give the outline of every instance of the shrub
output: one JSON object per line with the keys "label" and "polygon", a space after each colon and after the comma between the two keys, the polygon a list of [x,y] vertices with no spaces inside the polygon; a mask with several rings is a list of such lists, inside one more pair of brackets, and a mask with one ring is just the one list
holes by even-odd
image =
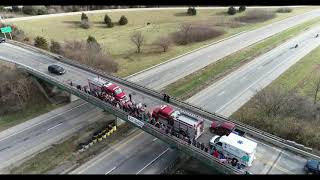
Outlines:
{"label": "shrub", "polygon": [[82,13],[81,17],[81,21],[85,19],[89,20],[88,19],[88,16],[84,13]]}
{"label": "shrub", "polygon": [[61,46],[59,42],[52,40],[51,39],[50,51],[57,54],[61,54],[62,52]]}
{"label": "shrub", "polygon": [[88,47],[88,43],[84,41],[67,41],[64,43],[63,50],[63,55],[71,59],[78,61],[78,62],[104,71],[111,72],[117,72],[118,70],[118,63],[111,59],[109,56],[98,49],[93,48],[95,47],[89,48]]}
{"label": "shrub", "polygon": [[111,18],[106,14],[104,18],[104,20],[105,24],[108,24],[112,22]]}
{"label": "shrub", "polygon": [[36,7],[35,9],[33,6],[23,6],[22,11],[24,14],[32,15],[36,15],[37,13]]}
{"label": "shrub", "polygon": [[238,11],[240,12],[244,12],[246,9],[246,7],[244,6],[240,6]]}
{"label": "shrub", "polygon": [[232,6],[228,8],[228,12],[226,12],[230,15],[232,15],[236,14],[236,9]]}
{"label": "shrub", "polygon": [[163,52],[166,52],[169,48],[171,44],[171,39],[170,39],[167,37],[160,37],[152,44],[158,46],[162,48]]}
{"label": "shrub", "polygon": [[37,15],[41,15],[48,14],[48,11],[46,7],[45,6],[41,6],[37,8]]}
{"label": "shrub", "polygon": [[251,10],[246,13],[246,15],[240,17],[236,17],[235,20],[242,22],[249,23],[254,23],[266,21],[275,17],[275,12],[271,11],[263,10]]}
{"label": "shrub", "polygon": [[126,25],[128,22],[127,18],[125,16],[121,16],[119,21],[119,25]]}
{"label": "shrub", "polygon": [[197,11],[196,11],[195,7],[189,7],[187,11],[187,14],[190,15],[196,15]]}
{"label": "shrub", "polygon": [[214,29],[213,29],[206,24],[182,24],[177,32],[172,33],[171,36],[173,40],[176,44],[183,45],[193,42],[198,42],[206,40],[212,38],[217,37],[223,34],[224,32],[220,30]]}
{"label": "shrub", "polygon": [[288,13],[292,12],[292,9],[288,7],[281,7],[283,8],[279,8],[275,11],[278,13]]}
{"label": "shrub", "polygon": [[34,39],[34,46],[45,50],[48,50],[48,43],[47,41],[44,37],[38,36]]}
{"label": "shrub", "polygon": [[85,29],[89,29],[90,28],[90,24],[88,19],[85,19],[81,20],[80,28],[81,27]]}

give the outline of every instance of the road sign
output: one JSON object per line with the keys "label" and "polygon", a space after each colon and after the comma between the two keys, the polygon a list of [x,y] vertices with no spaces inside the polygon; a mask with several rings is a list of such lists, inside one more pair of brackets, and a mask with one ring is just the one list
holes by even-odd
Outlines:
{"label": "road sign", "polygon": [[12,32],[12,30],[10,26],[5,27],[1,28],[1,32],[4,33],[8,33]]}
{"label": "road sign", "polygon": [[128,120],[133,123],[140,127],[143,127],[144,123],[141,121],[129,115],[128,116]]}

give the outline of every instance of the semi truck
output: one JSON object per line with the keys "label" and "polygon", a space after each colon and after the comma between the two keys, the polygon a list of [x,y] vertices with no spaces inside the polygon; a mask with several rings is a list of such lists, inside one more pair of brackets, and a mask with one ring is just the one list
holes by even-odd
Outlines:
{"label": "semi truck", "polygon": [[235,163],[239,162],[242,165],[246,167],[251,166],[254,159],[255,159],[255,155],[257,147],[257,143],[238,135],[234,133],[230,133],[227,137],[226,135],[221,136],[217,135],[213,136],[211,140],[210,141],[210,148],[216,149],[216,150],[226,158],[232,159]]}
{"label": "semi truck", "polygon": [[183,112],[178,111],[167,105],[162,105],[157,107],[155,107],[151,112],[151,116],[156,119],[156,123],[161,124],[166,127],[169,127],[180,134],[191,139],[196,139],[201,136],[204,130],[203,125],[204,127],[204,120],[200,119],[195,116],[194,115]]}

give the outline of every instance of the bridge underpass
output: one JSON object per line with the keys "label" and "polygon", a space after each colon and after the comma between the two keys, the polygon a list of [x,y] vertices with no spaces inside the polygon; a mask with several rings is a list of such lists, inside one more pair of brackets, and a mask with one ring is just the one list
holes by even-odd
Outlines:
{"label": "bridge underpass", "polygon": [[[71,76],[76,79],[76,83],[83,84],[87,84],[85,76],[95,74],[99,74],[109,80],[114,82],[124,88],[127,93],[132,93],[135,100],[138,99],[150,106],[160,104],[164,104],[162,101],[162,95],[156,92],[118,78],[116,77],[101,73],[91,71],[89,74],[90,70],[83,67],[79,69],[84,69],[87,73],[85,75],[81,74],[84,72],[72,72]],[[309,157],[313,156],[296,148],[289,146],[285,140],[275,137],[269,134],[239,123],[235,122],[238,126],[240,128],[250,134],[256,139],[263,139],[264,143],[266,141],[280,147],[284,147],[291,150]],[[66,77],[56,77],[52,78],[48,73],[43,73],[47,71],[46,70],[47,65],[53,63],[40,59],[45,65],[42,64],[41,67],[39,64],[35,65],[28,69],[25,64],[21,64],[27,68],[30,73],[40,77],[52,83],[60,83],[60,88],[67,90],[71,89],[64,89],[67,87],[67,83],[62,83],[67,80]],[[227,120],[227,119],[218,116],[202,110],[197,107],[194,107],[178,100],[172,99],[172,102],[169,104],[179,109],[183,109],[188,111],[192,113],[203,117],[207,119],[218,119],[222,121]],[[190,149],[189,145],[183,146],[185,144],[180,144],[179,139],[176,143],[175,139],[171,139],[167,137],[159,137],[159,138],[183,151],[187,151],[184,149],[188,149],[188,154],[191,154],[199,159],[206,162],[207,158],[202,156],[196,157],[203,152],[198,152],[199,149]],[[146,129],[146,132],[150,133],[156,136],[162,136],[161,132],[153,132],[153,127],[148,127],[151,129]],[[126,119],[128,115],[120,114],[116,116]],[[75,88],[75,92],[70,93],[75,93],[77,96],[81,96],[77,93]],[[213,165],[212,162],[207,162],[208,164]],[[213,160],[211,155],[209,161]],[[50,78],[53,82],[45,78]],[[71,68],[75,68],[74,64]],[[62,65],[67,66],[66,63]],[[86,98],[85,96],[80,98]],[[84,99],[89,101],[90,99]],[[90,103],[96,103],[95,101]],[[111,109],[112,107],[106,107]],[[35,66],[38,68],[33,68]],[[37,69],[37,71],[34,70]]]}

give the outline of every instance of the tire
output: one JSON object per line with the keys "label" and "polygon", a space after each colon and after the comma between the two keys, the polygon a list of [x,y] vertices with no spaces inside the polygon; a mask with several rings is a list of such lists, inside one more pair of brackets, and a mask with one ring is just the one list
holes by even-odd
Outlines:
{"label": "tire", "polygon": [[236,166],[238,162],[239,161],[235,158],[233,158],[232,161],[232,166]]}

